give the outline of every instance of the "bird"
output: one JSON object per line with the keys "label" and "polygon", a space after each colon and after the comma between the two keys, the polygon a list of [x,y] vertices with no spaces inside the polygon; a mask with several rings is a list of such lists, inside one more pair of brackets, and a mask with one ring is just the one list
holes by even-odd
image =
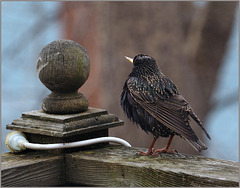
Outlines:
{"label": "bird", "polygon": [[[133,122],[139,126],[147,133],[151,133],[153,136],[153,140],[147,152],[139,152],[138,155],[147,156],[149,155],[156,156],[160,153],[176,153],[177,151],[169,148],[175,135],[179,136],[188,142],[196,151],[200,152],[207,149],[207,147],[197,136],[191,127],[189,122],[191,117],[201,128],[209,139],[211,140],[211,138],[205,129],[202,123],[195,113],[190,105],[180,93],[176,85],[162,73],[154,58],[150,56],[142,54],[138,54],[133,59],[126,56],[126,59],[133,63],[133,68],[125,82],[122,90],[120,104],[127,117]],[[153,146],[159,137],[169,137],[166,147],[159,149],[154,149]]]}

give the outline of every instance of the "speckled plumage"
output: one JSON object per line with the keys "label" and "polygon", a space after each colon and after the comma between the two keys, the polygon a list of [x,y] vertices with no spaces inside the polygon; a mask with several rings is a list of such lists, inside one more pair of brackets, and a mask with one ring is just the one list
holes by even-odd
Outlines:
{"label": "speckled plumage", "polygon": [[200,141],[192,129],[189,124],[189,115],[193,118],[204,131],[209,139],[211,138],[203,127],[201,122],[195,114],[192,108],[179,92],[175,84],[161,72],[153,58],[147,55],[139,54],[133,60],[133,64],[134,66],[132,71],[125,82],[121,96],[121,105],[127,116],[131,120],[141,127],[145,132],[153,134],[155,138],[162,137],[167,137],[175,135],[180,136],[190,143],[196,151],[207,149],[206,145]]}

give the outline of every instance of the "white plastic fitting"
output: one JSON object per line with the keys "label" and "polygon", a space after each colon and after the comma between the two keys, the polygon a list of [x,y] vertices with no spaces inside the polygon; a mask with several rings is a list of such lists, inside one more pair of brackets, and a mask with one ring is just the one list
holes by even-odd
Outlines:
{"label": "white plastic fitting", "polygon": [[12,132],[7,135],[5,143],[7,147],[11,152],[15,153],[26,149],[25,148],[23,145],[24,143],[28,143],[28,142],[25,135],[22,133],[18,131],[14,131]]}
{"label": "white plastic fitting", "polygon": [[122,139],[114,137],[101,137],[87,140],[68,143],[45,144],[41,144],[29,143],[26,138],[26,136],[22,133],[18,131],[14,131],[10,133],[7,136],[5,143],[8,148],[11,152],[16,153],[26,149],[41,150],[59,149],[68,148],[78,147],[90,145],[105,142],[113,142],[121,144],[125,146],[131,147],[131,145],[126,141]]}

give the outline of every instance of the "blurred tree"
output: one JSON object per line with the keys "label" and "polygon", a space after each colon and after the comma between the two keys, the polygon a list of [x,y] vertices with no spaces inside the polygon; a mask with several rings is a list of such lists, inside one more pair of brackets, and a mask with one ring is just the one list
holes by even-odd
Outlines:
{"label": "blurred tree", "polygon": [[[85,47],[89,54],[91,61],[91,66],[90,77],[86,84],[79,90],[87,96],[90,102],[90,106],[98,107],[107,109],[111,113],[116,114],[125,121],[125,126],[110,130],[110,135],[121,137],[127,140],[134,146],[148,147],[152,140],[152,136],[145,133],[130,122],[124,114],[120,106],[120,96],[124,82],[133,66],[124,59],[125,55],[132,57],[139,53],[147,54],[155,58],[159,66],[164,74],[175,82],[180,91],[193,108],[198,116],[203,122],[211,109],[210,99],[214,91],[218,71],[221,65],[228,39],[232,28],[237,2],[209,2],[204,4],[204,6],[197,6],[192,2],[63,2],[59,15],[63,24],[63,37],[80,43]],[[184,152],[196,154],[189,144],[180,138],[175,138],[172,147]],[[159,139],[155,147],[163,147],[166,143],[168,139]],[[193,125],[194,129],[203,141],[207,137],[202,137],[202,132],[197,126]]]}

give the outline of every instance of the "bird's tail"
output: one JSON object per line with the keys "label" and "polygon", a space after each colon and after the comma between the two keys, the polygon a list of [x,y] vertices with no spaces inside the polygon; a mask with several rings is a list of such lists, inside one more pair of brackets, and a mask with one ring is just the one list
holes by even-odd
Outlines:
{"label": "bird's tail", "polygon": [[195,113],[193,111],[191,107],[190,108],[189,113],[190,115],[194,120],[202,129],[208,138],[211,140],[211,137],[210,136],[205,129],[202,124],[202,123]]}
{"label": "bird's tail", "polygon": [[185,138],[185,140],[189,142],[190,144],[196,151],[201,152],[202,150],[206,150],[207,148],[207,146],[200,140],[199,139],[195,141],[191,140]]}

